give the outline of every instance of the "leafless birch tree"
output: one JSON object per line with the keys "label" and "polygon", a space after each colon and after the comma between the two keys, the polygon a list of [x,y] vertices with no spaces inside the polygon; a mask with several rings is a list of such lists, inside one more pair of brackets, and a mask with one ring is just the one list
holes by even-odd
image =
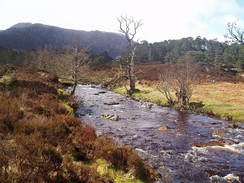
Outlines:
{"label": "leafless birch tree", "polygon": [[240,29],[237,25],[236,23],[228,23],[227,26],[227,34],[224,36],[229,39],[233,42],[238,43],[243,45],[244,43],[244,30]]}
{"label": "leafless birch tree", "polygon": [[135,61],[136,51],[137,45],[135,41],[135,37],[137,33],[138,30],[142,24],[140,20],[138,21],[133,18],[134,17],[121,16],[116,20],[118,20],[120,29],[120,31],[125,37],[128,43],[128,52],[124,59],[123,57],[122,59],[124,66],[126,69],[126,74],[128,78],[130,88],[128,92],[131,94],[135,92],[136,90],[135,83],[136,85],[135,68]]}

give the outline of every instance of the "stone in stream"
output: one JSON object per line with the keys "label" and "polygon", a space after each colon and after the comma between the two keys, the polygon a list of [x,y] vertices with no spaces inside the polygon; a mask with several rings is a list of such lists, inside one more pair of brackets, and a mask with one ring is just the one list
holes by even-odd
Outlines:
{"label": "stone in stream", "polygon": [[215,136],[223,137],[225,135],[225,131],[221,130],[216,130],[212,132],[212,135]]}
{"label": "stone in stream", "polygon": [[165,126],[162,126],[158,128],[157,129],[157,130],[162,131],[164,131],[170,129],[167,125],[163,125]]}
{"label": "stone in stream", "polygon": [[160,162],[159,165],[160,166],[165,166],[165,163],[164,162]]}
{"label": "stone in stream", "polygon": [[233,174],[229,174],[223,177],[216,175],[210,177],[211,183],[241,183],[241,182],[238,176],[236,176]]}
{"label": "stone in stream", "polygon": [[150,109],[152,108],[153,104],[152,103],[148,103],[146,102],[142,104],[141,107],[141,108]]}
{"label": "stone in stream", "polygon": [[191,144],[192,146],[199,147],[215,146],[222,146],[229,145],[233,144],[224,140],[214,140],[212,141],[200,143],[195,143]]}
{"label": "stone in stream", "polygon": [[232,123],[234,124],[228,125],[228,128],[236,129],[240,129],[239,125],[236,124],[236,123]]}
{"label": "stone in stream", "polygon": [[115,121],[118,121],[119,120],[119,116],[118,115],[110,114],[102,114],[101,117],[107,119]]}
{"label": "stone in stream", "polygon": [[99,91],[98,93],[94,93],[94,95],[98,95],[108,93],[105,91]]}
{"label": "stone in stream", "polygon": [[110,102],[104,102],[105,105],[119,105],[119,103],[114,101]]}

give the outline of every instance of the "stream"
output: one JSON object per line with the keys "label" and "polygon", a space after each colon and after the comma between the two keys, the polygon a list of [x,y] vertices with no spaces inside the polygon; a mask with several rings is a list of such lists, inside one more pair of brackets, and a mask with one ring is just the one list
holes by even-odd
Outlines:
{"label": "stream", "polygon": [[244,123],[236,123],[233,125],[232,123],[200,115],[183,113],[167,107],[164,107],[141,100],[135,100],[129,97],[88,85],[78,85],[75,94],[80,102],[80,105],[77,114],[84,122],[96,128],[97,134],[109,134],[121,145],[132,145],[141,157],[159,171],[162,177],[155,182],[170,183],[213,183],[244,182]]}

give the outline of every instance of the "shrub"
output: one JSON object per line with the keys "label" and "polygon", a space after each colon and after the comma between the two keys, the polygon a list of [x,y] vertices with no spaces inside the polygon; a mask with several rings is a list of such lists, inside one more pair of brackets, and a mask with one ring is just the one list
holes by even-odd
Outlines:
{"label": "shrub", "polygon": [[67,125],[64,121],[60,121],[54,118],[49,119],[45,118],[36,118],[38,119],[33,119],[28,121],[24,121],[18,124],[15,130],[15,134],[17,134],[21,133],[26,135],[30,135],[38,133],[44,139],[46,139],[46,141],[55,146],[63,144],[67,139],[69,135],[71,132]]}
{"label": "shrub", "polygon": [[[94,163],[99,158],[107,159],[114,167],[128,171],[133,168],[136,175],[140,176],[146,174],[137,167],[145,165],[134,163],[131,155],[132,151],[126,148],[120,147],[116,147],[112,139],[104,136],[97,137],[94,127],[83,124],[80,119],[74,117],[70,111],[76,108],[78,104],[73,97],[68,96],[60,98],[57,93],[58,86],[55,83],[51,82],[52,78],[48,73],[40,71],[36,73],[28,69],[17,69],[16,74],[17,81],[9,85],[0,84],[0,178],[0,182],[6,183],[19,182],[27,182],[48,183],[50,182],[61,183],[65,182],[70,183],[74,182],[81,183],[110,183],[116,179],[108,175],[103,175],[99,173]],[[108,157],[106,153],[109,149],[112,157]],[[121,176],[125,175],[122,172]],[[87,165],[88,163],[92,166]]]}
{"label": "shrub", "polygon": [[50,172],[57,171],[61,170],[62,158],[60,154],[51,146],[46,143],[38,134],[28,136],[22,135],[17,135],[15,139],[11,141],[6,141],[1,145],[3,146],[0,150],[0,157],[5,160],[0,162],[2,162],[0,170],[0,177],[2,177],[5,183],[6,182],[51,182],[50,176]]}
{"label": "shrub", "polygon": [[8,133],[8,132],[13,130],[15,122],[19,120],[24,117],[23,116],[24,114],[22,110],[20,109],[18,100],[15,98],[7,98],[6,95],[0,95],[0,102],[1,100],[0,107],[0,132],[4,133]]}
{"label": "shrub", "polygon": [[95,158],[95,154],[94,154],[96,149],[94,143],[94,142],[96,139],[97,138],[95,130],[93,127],[87,125],[81,128],[76,128],[76,130],[74,138],[74,148],[73,153],[74,157],[78,160],[87,160],[85,161],[91,160]]}

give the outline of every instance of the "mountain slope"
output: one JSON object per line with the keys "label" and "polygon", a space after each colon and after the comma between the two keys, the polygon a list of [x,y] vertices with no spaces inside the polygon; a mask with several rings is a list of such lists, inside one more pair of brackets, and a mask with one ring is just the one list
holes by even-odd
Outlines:
{"label": "mountain slope", "polygon": [[51,26],[40,24],[23,23],[19,23],[6,30],[0,31],[0,46],[13,49],[24,50],[40,49],[46,45],[50,45],[55,48],[58,49],[62,48],[66,45],[77,44],[81,47],[88,47],[93,54],[99,54],[106,51],[113,57],[120,55],[126,48],[126,41],[123,35],[115,33],[96,31],[83,31],[67,29]]}

